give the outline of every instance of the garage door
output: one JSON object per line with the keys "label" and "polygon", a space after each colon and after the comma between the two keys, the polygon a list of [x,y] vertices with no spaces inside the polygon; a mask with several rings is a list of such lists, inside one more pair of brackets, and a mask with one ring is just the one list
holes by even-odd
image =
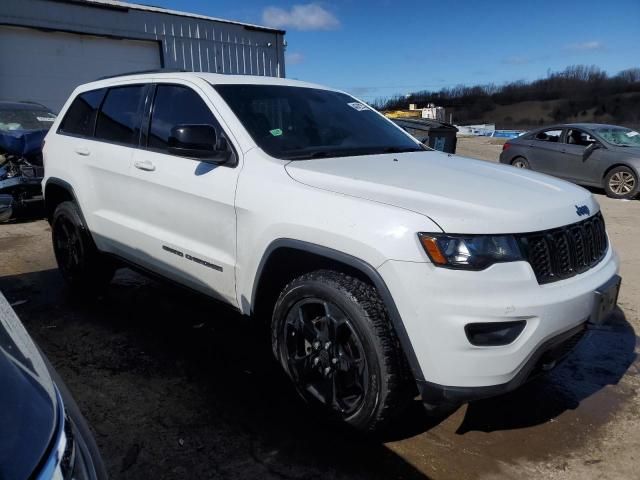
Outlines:
{"label": "garage door", "polygon": [[28,28],[0,26],[0,100],[24,100],[42,103],[55,111],[59,110],[75,87],[103,76],[127,72],[160,68],[161,64],[159,43],[152,41],[123,40],[85,35],[56,32],[47,32]]}

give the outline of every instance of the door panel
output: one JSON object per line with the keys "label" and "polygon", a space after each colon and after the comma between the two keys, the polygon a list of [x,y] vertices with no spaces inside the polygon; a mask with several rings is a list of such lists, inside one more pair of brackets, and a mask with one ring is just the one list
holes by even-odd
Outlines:
{"label": "door panel", "polygon": [[561,143],[562,129],[553,129],[537,133],[530,145],[529,154],[527,158],[533,170],[549,174],[555,174],[556,164],[562,153],[561,150],[562,145]]}
{"label": "door panel", "polygon": [[568,129],[566,133],[563,153],[565,154],[564,176],[579,183],[600,185],[599,171],[603,170],[603,150],[595,150],[585,158],[584,154],[587,147],[592,143],[596,141],[591,135],[582,130],[573,128],[574,129]]}
{"label": "door panel", "polygon": [[133,166],[131,170],[132,188],[136,193],[136,202],[130,206],[137,234],[138,263],[150,269],[198,290],[236,305],[235,273],[236,219],[234,201],[239,167],[220,166],[194,159],[168,154],[167,147],[171,128],[180,124],[210,124],[222,134],[219,124],[200,92],[183,85],[159,85],[157,87],[148,133],[148,148],[137,150],[133,156]]}
{"label": "door panel", "polygon": [[125,85],[86,93],[77,97],[63,120],[60,128],[62,132],[70,135],[65,142],[69,147],[69,153],[74,162],[75,188],[80,198],[85,218],[99,249],[124,256],[128,255],[128,239],[131,235],[128,216],[128,208],[134,196],[129,175],[133,150],[138,145],[140,120],[149,87],[145,85]]}

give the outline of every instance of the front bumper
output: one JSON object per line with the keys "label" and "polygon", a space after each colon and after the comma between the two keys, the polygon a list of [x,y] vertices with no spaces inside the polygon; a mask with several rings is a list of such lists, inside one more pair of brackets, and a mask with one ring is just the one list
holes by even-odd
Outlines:
{"label": "front bumper", "polygon": [[57,480],[62,479],[85,480],[100,480],[107,477],[103,472],[102,461],[96,453],[92,453],[89,444],[93,439],[87,437],[86,431],[82,429],[80,423],[85,420],[76,416],[75,409],[66,410],[60,393],[56,391],[58,399],[57,421],[58,425],[50,450],[43,460],[42,466],[34,476],[35,480]]}
{"label": "front bumper", "polygon": [[[618,258],[610,247],[603,260],[588,271],[568,279],[540,286],[528,262],[517,262],[497,264],[479,272],[442,269],[427,263],[388,261],[378,268],[394,299],[418,364],[418,371],[414,368],[414,375],[424,394],[430,396],[429,391],[440,390],[432,400],[441,398],[466,400],[499,394],[515,388],[529,378],[540,365],[539,361],[554,347],[573,337],[585,324],[590,317],[595,305],[595,291],[610,280],[618,272]],[[475,346],[470,343],[465,333],[465,325],[473,323],[508,322],[526,320],[525,329],[511,344],[500,346]]]}
{"label": "front bumper", "polygon": [[470,401],[501,395],[514,390],[535,377],[554,368],[575,348],[585,335],[588,328],[586,321],[577,326],[543,343],[533,354],[516,375],[508,382],[503,384],[479,387],[460,387],[440,385],[424,381],[418,381],[417,385],[423,401],[431,405],[464,403]]}

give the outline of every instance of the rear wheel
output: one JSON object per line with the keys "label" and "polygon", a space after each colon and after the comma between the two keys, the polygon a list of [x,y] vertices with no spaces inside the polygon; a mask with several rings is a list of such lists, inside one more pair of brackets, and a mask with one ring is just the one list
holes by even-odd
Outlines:
{"label": "rear wheel", "polygon": [[529,163],[527,159],[523,157],[517,157],[512,161],[511,165],[517,168],[527,169],[531,169]]}
{"label": "rear wheel", "polygon": [[360,430],[371,431],[378,429],[404,404],[410,391],[406,386],[403,357],[389,321],[385,307],[375,288],[357,279],[338,272],[322,270],[300,276],[284,288],[275,306],[272,323],[272,336],[274,353],[304,399],[320,407],[332,417],[339,419]]}
{"label": "rear wheel", "polygon": [[78,207],[74,202],[66,201],[59,204],[55,210],[52,221],[52,236],[54,252],[59,269],[66,283],[75,290],[87,293],[95,293],[111,281],[115,270],[114,265],[98,251],[89,234],[83,224]]}
{"label": "rear wheel", "polygon": [[604,188],[608,196],[612,198],[623,199],[631,199],[637,196],[640,188],[636,174],[631,168],[624,166],[620,166],[614,168],[606,174],[604,181]]}

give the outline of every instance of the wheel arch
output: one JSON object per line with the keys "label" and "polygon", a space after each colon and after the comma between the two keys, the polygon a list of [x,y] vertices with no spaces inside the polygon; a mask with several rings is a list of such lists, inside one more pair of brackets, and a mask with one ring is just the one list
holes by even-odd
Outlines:
{"label": "wheel arch", "polygon": [[[67,182],[61,179],[54,177],[47,179],[47,181],[43,190],[45,207],[45,218],[51,223],[57,205],[65,201],[73,201],[77,204],[77,198],[72,186]],[[84,217],[82,217],[83,222],[84,224]]]}
{"label": "wheel arch", "polygon": [[636,177],[640,177],[639,172],[638,174],[638,169],[631,164],[632,163],[616,162],[610,166],[605,169],[601,177],[601,179],[603,182],[609,172],[615,168],[620,167],[625,167],[629,168],[635,172],[636,176]]}
{"label": "wheel arch", "polygon": [[288,281],[306,272],[324,268],[335,269],[354,276],[374,286],[385,304],[391,323],[415,380],[420,380],[424,378],[414,350],[394,300],[386,284],[378,271],[366,261],[346,253],[328,247],[294,239],[282,238],[273,241],[264,252],[258,267],[252,289],[250,310],[252,314],[269,318],[278,296]]}

